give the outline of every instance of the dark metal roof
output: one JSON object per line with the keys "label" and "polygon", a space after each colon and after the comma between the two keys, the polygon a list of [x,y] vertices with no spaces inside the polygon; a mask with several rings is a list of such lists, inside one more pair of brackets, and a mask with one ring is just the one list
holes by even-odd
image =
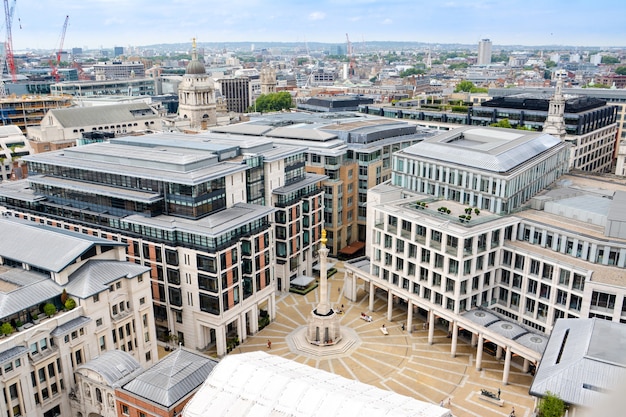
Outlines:
{"label": "dark metal roof", "polygon": [[153,366],[123,386],[123,389],[143,398],[167,408],[171,407],[191,393],[205,381],[218,362],[204,355],[199,354],[181,347],[168,355]]}
{"label": "dark metal roof", "polygon": [[46,226],[32,222],[6,218],[0,218],[0,242],[0,253],[2,257],[25,263],[48,271],[59,272],[72,263],[84,253],[95,245],[118,246],[123,244],[92,236]]}
{"label": "dark metal roof", "polygon": [[88,369],[97,373],[106,381],[109,386],[115,388],[121,386],[130,380],[138,376],[143,370],[138,362],[127,352],[119,350],[111,350],[106,352],[76,369],[78,373],[82,369]]}
{"label": "dark metal roof", "polygon": [[0,352],[0,365],[1,365],[27,353],[29,349],[25,346],[15,346],[4,351]]}
{"label": "dark metal roof", "polygon": [[59,326],[52,330],[51,336],[55,337],[59,337],[68,334],[74,330],[79,328],[92,321],[92,319],[88,317],[84,316],[80,316],[67,322]]}
{"label": "dark metal roof", "polygon": [[122,278],[133,278],[150,270],[149,267],[139,265],[129,262],[109,260],[90,260],[83,265],[69,276],[69,282],[65,288],[68,293],[79,298],[84,299],[106,290],[111,283]]}

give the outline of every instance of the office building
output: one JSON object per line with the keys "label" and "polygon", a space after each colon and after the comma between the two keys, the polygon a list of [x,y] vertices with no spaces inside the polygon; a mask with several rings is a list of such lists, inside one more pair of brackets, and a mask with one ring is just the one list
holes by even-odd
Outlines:
{"label": "office building", "polygon": [[71,97],[67,95],[58,94],[54,96],[23,96],[19,97],[11,96],[0,98],[0,121],[2,125],[14,125],[20,128],[20,130],[26,135],[27,127],[39,125],[48,110],[70,107],[73,103]]}
{"label": "office building", "polygon": [[270,138],[276,144],[291,146],[303,146],[307,148],[306,170],[311,173],[328,176],[324,182],[324,227],[327,232],[327,246],[332,256],[352,256],[363,250],[366,232],[366,198],[368,189],[389,179],[391,174],[391,153],[415,143],[433,134],[406,122],[352,113],[314,114],[300,113],[282,113],[253,117],[250,122],[212,128],[213,132]]}
{"label": "office building", "polygon": [[184,346],[202,350],[213,349],[221,356],[227,352],[233,340],[244,341],[249,333],[254,333],[275,318],[275,290],[288,291],[291,280],[303,275],[312,277],[322,228],[322,182],[326,176],[305,173],[306,148],[274,144],[269,139],[205,134],[163,134],[111,139],[109,143],[100,143],[33,155],[27,161],[29,168],[38,174],[29,176],[29,182],[15,182],[0,190],[0,204],[12,213],[37,221],[53,221],[60,227],[76,228],[86,233],[111,235],[128,244],[128,260],[150,267],[157,336],[163,343],[173,336]]}
{"label": "office building", "polygon": [[[426,317],[430,325],[428,342],[433,343],[431,330],[437,319],[449,325],[452,354],[456,353],[456,339],[461,332],[471,338],[472,346],[477,346],[475,367],[480,370],[483,350],[488,340],[497,357],[505,356],[503,383],[508,383],[512,360],[518,360],[524,372],[540,361],[552,328],[559,318],[596,318],[616,322],[626,322],[626,282],[623,277],[626,266],[626,222],[622,214],[626,209],[626,180],[601,176],[563,175],[567,164],[566,145],[556,138],[529,133],[490,128],[466,128],[462,135],[443,134],[394,154],[392,181],[369,190],[367,205],[367,257],[346,265],[345,294],[353,299],[360,284],[369,292],[371,309],[377,293],[386,295],[390,315],[393,303],[401,303],[407,306],[407,326],[410,332],[414,313]],[[504,195],[513,199],[501,200]]]}
{"label": "office building", "polygon": [[[93,70],[96,75],[96,78],[100,80],[119,80],[131,78],[146,78],[144,63],[140,62],[126,62],[119,60],[115,60],[109,62],[97,63],[93,65]],[[123,54],[123,47],[122,52]]]}
{"label": "office building", "polygon": [[492,54],[492,43],[490,39],[483,39],[479,41],[478,48],[478,54],[477,65],[485,66],[491,64]]}
{"label": "office building", "polygon": [[113,56],[117,58],[118,57],[120,57],[124,55],[124,48],[119,46],[115,46],[113,52]]}
{"label": "office building", "polygon": [[[467,114],[432,111],[418,108],[406,109],[402,108],[373,106],[359,106],[361,112],[396,118],[410,119],[428,122],[479,126],[487,126],[507,119],[513,128],[521,127],[534,131],[543,131],[544,125],[550,117],[551,122],[562,119],[559,123],[562,127],[556,130],[561,135],[564,124],[565,133],[562,139],[571,145],[570,158],[570,168],[590,172],[612,173],[614,155],[616,146],[615,139],[617,132],[617,107],[610,105],[604,100],[588,96],[565,96],[561,87],[555,96],[555,92],[544,95],[533,93],[500,96],[484,101],[480,105],[469,107]],[[551,112],[556,108],[560,108],[558,114]]]}
{"label": "office building", "polygon": [[231,77],[227,78],[219,78],[215,79],[216,90],[219,90],[225,101],[227,111],[238,113],[246,113],[250,107],[251,103],[251,88],[250,79],[246,77]]}
{"label": "office building", "polygon": [[52,84],[50,88],[51,95],[56,97],[65,96],[68,101],[73,97],[113,96],[152,96],[156,95],[156,82],[154,78],[137,77],[133,78],[108,80],[110,79],[99,79],[92,81],[85,80],[72,82],[68,81]]}
{"label": "office building", "polygon": [[[73,415],[70,397],[80,389],[74,376],[79,369],[109,351],[123,353],[140,366],[150,366],[157,361],[157,349],[152,308],[149,268],[125,261],[124,243],[114,240],[111,235],[97,237],[91,234],[83,234],[70,228],[61,228],[53,221],[34,222],[15,219],[3,212],[0,222],[0,275],[4,337],[0,341],[0,360],[2,384],[5,400],[0,403],[0,413],[12,417],[22,416],[45,417],[64,415]],[[94,392],[94,399],[99,398],[101,405],[105,405],[106,397],[100,397]]]}

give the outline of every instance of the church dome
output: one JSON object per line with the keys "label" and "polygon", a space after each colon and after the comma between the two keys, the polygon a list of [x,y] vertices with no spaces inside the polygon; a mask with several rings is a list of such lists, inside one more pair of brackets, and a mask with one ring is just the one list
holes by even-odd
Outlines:
{"label": "church dome", "polygon": [[196,59],[192,59],[189,63],[186,68],[186,74],[191,74],[195,75],[206,74],[206,70],[204,65],[198,60]]}

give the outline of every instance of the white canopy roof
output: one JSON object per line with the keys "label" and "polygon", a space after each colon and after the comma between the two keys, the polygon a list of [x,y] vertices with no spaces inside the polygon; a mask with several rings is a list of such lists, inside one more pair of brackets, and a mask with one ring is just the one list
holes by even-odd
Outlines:
{"label": "white canopy roof", "polygon": [[218,364],[197,393],[183,410],[183,417],[249,417],[296,417],[383,417],[452,417],[450,411],[445,408],[391,392],[280,357],[259,351],[227,356]]}

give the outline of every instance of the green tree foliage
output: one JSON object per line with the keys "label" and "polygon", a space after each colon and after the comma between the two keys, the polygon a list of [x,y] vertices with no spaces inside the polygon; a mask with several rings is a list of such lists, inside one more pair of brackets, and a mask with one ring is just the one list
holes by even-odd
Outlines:
{"label": "green tree foliage", "polygon": [[421,69],[418,69],[414,67],[415,68],[410,68],[401,72],[400,72],[399,76],[402,78],[407,77],[413,75],[421,75],[425,73],[425,71]]}
{"label": "green tree foliage", "polygon": [[284,109],[288,109],[293,107],[292,98],[290,92],[279,92],[277,93],[262,94],[258,97],[256,101],[255,107],[257,112],[266,112],[279,111]]}
{"label": "green tree foliage", "polygon": [[617,58],[610,56],[602,56],[601,61],[602,64],[616,64],[620,63],[620,60]]}
{"label": "green tree foliage", "polygon": [[449,65],[449,69],[453,70],[458,69],[463,69],[468,67],[469,65],[469,64],[462,62],[464,63],[457,63],[451,64]]}
{"label": "green tree foliage", "polygon": [[494,127],[507,128],[513,128],[513,127],[510,123],[509,119],[507,118],[505,118],[499,121],[500,122],[490,124],[490,126]]}
{"label": "green tree foliage", "polygon": [[626,75],[626,66],[620,66],[615,69],[615,73],[619,75]]}
{"label": "green tree foliage", "polygon": [[547,391],[545,395],[541,400],[538,407],[540,417],[562,417],[565,412],[565,403],[560,399],[558,395],[554,394],[549,391]]}
{"label": "green tree foliage", "polygon": [[509,58],[508,54],[504,52],[500,52],[499,54],[493,54],[492,57],[492,62],[508,62]]}
{"label": "green tree foliage", "polygon": [[454,91],[455,92],[471,92],[472,88],[476,88],[475,87],[474,83],[470,81],[466,80],[462,81],[458,84],[457,85]]}
{"label": "green tree foliage", "polygon": [[545,63],[546,68],[551,68],[556,67],[557,64],[553,61],[549,60],[548,59]]}

